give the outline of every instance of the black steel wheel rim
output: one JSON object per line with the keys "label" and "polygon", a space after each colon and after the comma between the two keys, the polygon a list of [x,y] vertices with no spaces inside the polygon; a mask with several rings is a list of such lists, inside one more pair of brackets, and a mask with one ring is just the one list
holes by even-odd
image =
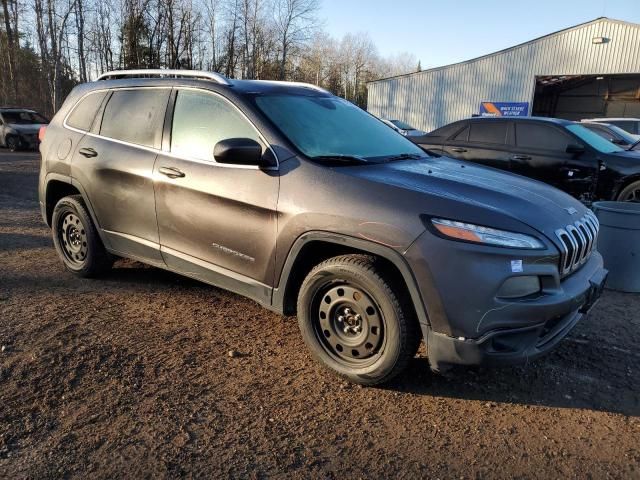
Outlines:
{"label": "black steel wheel rim", "polygon": [[364,367],[373,364],[379,358],[384,347],[385,339],[385,320],[380,308],[370,295],[362,287],[345,282],[328,284],[319,289],[312,303],[312,316],[315,334],[324,351],[337,361],[348,366]]}
{"label": "black steel wheel rim", "polygon": [[636,203],[640,203],[640,186],[628,192],[622,200],[622,201],[627,202]]}
{"label": "black steel wheel rim", "polygon": [[7,139],[7,146],[10,150],[14,150],[17,149],[18,145],[18,144],[17,140],[13,137],[11,137]]}
{"label": "black steel wheel rim", "polygon": [[59,223],[58,236],[61,248],[68,262],[75,265],[81,265],[86,259],[88,251],[88,245],[85,227],[79,217],[74,213],[69,212],[63,215],[60,219]]}

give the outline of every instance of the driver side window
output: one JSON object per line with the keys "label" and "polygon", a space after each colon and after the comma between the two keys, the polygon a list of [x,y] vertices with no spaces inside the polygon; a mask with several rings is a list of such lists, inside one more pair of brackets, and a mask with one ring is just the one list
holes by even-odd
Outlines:
{"label": "driver side window", "polygon": [[171,137],[171,152],[176,155],[208,161],[215,161],[213,153],[215,145],[222,140],[233,138],[249,138],[263,144],[257,132],[251,123],[229,102],[218,95],[201,91],[185,90],[180,90],[177,94],[173,117]]}
{"label": "driver side window", "polygon": [[529,149],[540,149],[560,152],[564,152],[570,143],[576,143],[572,138],[554,127],[526,122],[516,123],[516,143],[518,147]]}

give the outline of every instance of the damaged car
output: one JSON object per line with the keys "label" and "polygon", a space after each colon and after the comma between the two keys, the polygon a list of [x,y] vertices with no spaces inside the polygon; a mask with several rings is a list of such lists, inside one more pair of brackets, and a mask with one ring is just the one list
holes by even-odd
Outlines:
{"label": "damaged car", "polygon": [[587,128],[582,124],[566,120],[539,117],[501,118],[479,117],[455,122],[421,137],[413,137],[412,140],[425,149],[439,154],[504,170],[548,183],[568,193],[586,204],[600,200],[629,201],[640,202],[640,152],[629,150],[613,143]]}
{"label": "damaged car", "polygon": [[[65,269],[83,278],[107,273],[117,256],[131,258],[241,294],[276,312],[297,317],[301,334],[311,353],[323,366],[355,383],[371,385],[389,381],[406,367],[424,339],[432,370],[441,371],[453,364],[504,364],[530,361],[554,349],[597,301],[608,274],[596,249],[599,225],[593,213],[572,197],[541,182],[456,160],[432,156],[360,108],[314,85],[267,81],[233,80],[212,72],[140,70],[110,72],[73,90],[46,131],[40,149],[42,156],[39,188],[41,212],[52,233],[54,245]],[[263,322],[263,329],[271,328],[264,318],[238,315],[238,322]]]}

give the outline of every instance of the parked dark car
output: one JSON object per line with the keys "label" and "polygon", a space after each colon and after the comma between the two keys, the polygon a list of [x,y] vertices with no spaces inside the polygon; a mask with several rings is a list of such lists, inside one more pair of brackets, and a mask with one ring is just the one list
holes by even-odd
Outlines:
{"label": "parked dark car", "polygon": [[606,123],[584,121],[579,124],[596,133],[607,140],[628,150],[636,146],[640,140],[640,135],[635,135],[630,133],[615,125]]}
{"label": "parked dark car", "polygon": [[566,120],[538,117],[502,118],[478,117],[455,122],[434,131],[422,137],[414,137],[410,139],[425,149],[451,157],[508,171],[542,181],[558,188],[588,204],[597,200],[640,201],[640,153],[627,151],[586,128],[582,124]]}
{"label": "parked dark car", "polygon": [[[439,370],[451,364],[527,362],[549,351],[560,342],[597,300],[606,279],[601,256],[595,249],[599,227],[596,217],[579,202],[555,188],[520,177],[454,160],[434,158],[372,116],[348,102],[314,86],[276,82],[230,80],[212,72],[162,71],[108,72],[101,80],[75,87],[48,128],[40,148],[42,157],[39,191],[43,218],[51,228],[55,247],[66,269],[82,277],[96,276],[108,270],[117,256],[131,258],[240,293],[277,312],[297,316],[302,335],[314,356],[328,368],[357,383],[374,384],[387,381],[403,369],[424,337],[432,369]],[[263,321],[238,314],[238,323]]]}
{"label": "parked dark car", "polygon": [[33,110],[16,108],[0,108],[0,145],[7,148],[11,151],[15,151],[19,149],[37,149],[39,144],[39,140],[38,136],[40,128],[50,123],[45,117]]}

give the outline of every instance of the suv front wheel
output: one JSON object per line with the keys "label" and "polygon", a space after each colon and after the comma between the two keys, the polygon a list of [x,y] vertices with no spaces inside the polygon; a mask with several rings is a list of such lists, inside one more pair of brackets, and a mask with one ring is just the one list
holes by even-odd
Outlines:
{"label": "suv front wheel", "polygon": [[109,269],[113,263],[113,258],[105,249],[88,212],[85,206],[81,195],[63,197],[55,206],[52,219],[52,231],[55,248],[68,271],[82,277],[95,277]]}
{"label": "suv front wheel", "polygon": [[312,269],[302,284],[298,298],[297,308],[299,324],[304,340],[315,358],[331,370],[358,384],[373,385],[385,382],[401,372],[415,355],[420,342],[419,328],[408,307],[403,308],[399,297],[388,281],[384,271],[376,257],[365,255],[345,255],[326,260]]}

